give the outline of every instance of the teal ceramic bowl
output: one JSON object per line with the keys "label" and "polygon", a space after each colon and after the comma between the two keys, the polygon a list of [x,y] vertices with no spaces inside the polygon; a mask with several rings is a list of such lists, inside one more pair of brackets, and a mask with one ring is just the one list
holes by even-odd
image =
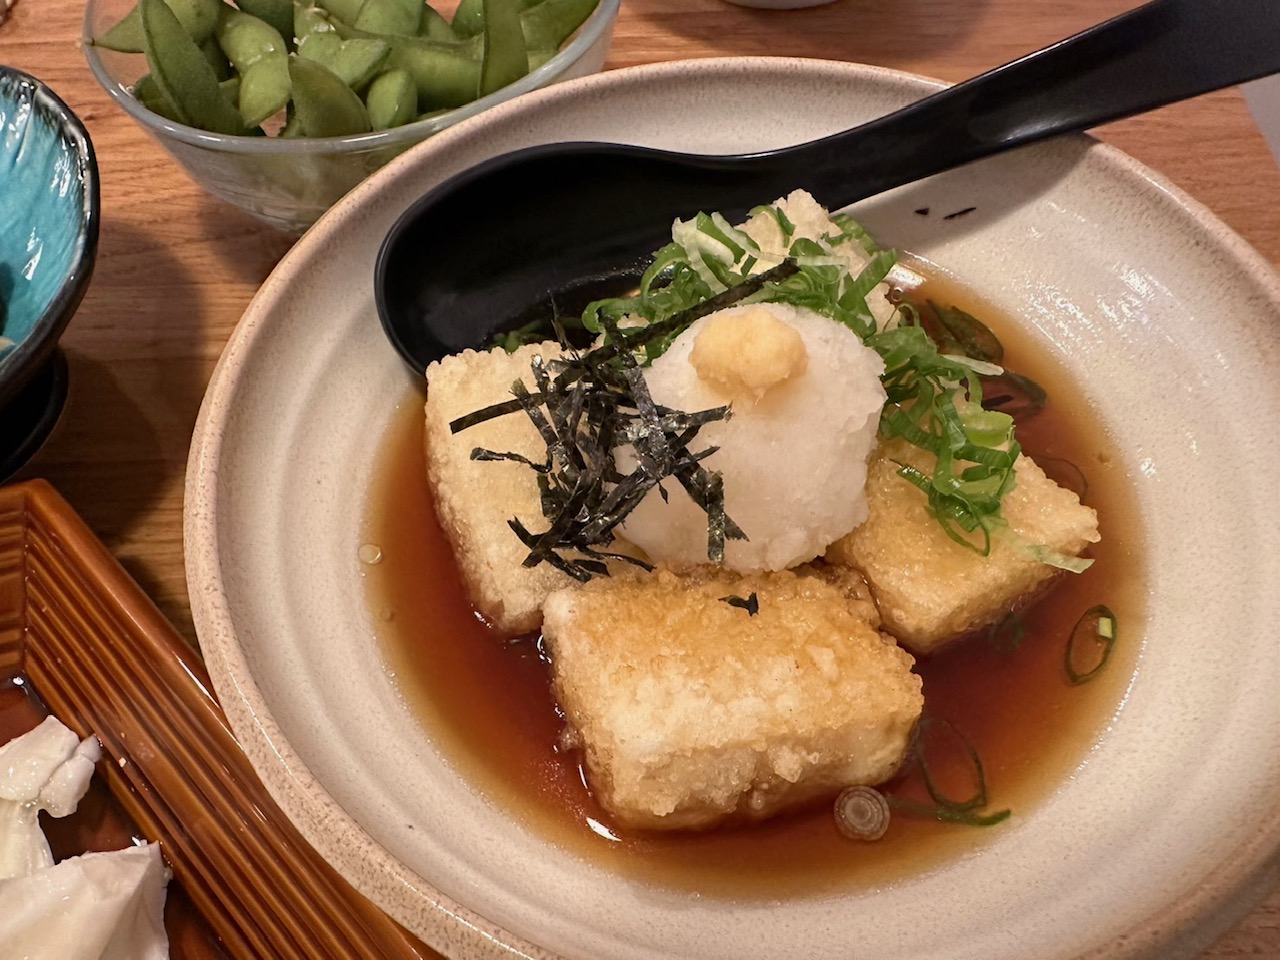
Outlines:
{"label": "teal ceramic bowl", "polygon": [[10,476],[36,451],[56,423],[67,393],[66,363],[56,345],[88,286],[95,258],[100,214],[98,175],[91,140],[79,119],[45,84],[26,74],[0,65],[0,480]]}

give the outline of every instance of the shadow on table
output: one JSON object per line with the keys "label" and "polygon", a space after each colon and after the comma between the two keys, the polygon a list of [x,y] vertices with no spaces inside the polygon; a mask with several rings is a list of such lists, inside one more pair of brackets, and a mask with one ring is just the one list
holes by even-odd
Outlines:
{"label": "shadow on table", "polygon": [[[52,483],[149,594],[158,598],[171,591],[157,589],[159,575],[129,555],[125,545],[146,541],[148,555],[172,554],[180,563],[182,546],[172,512],[180,513],[187,449],[212,363],[205,345],[207,316],[189,268],[155,236],[104,218],[95,275],[84,300],[60,342],[70,366],[67,404],[49,440],[14,480],[41,477]],[[163,609],[179,629],[189,634],[189,615],[182,609]]]}
{"label": "shadow on table", "polygon": [[228,266],[236,279],[259,286],[263,283],[280,260],[297,241],[298,237],[267,226],[239,210],[209,195],[204,197],[198,215],[200,227],[219,260]]}
{"label": "shadow on table", "polygon": [[[704,0],[695,10],[684,8],[680,13],[642,10],[632,15],[640,19],[661,20],[663,29],[703,43],[725,56],[803,56],[886,65],[918,60],[958,46],[979,26],[990,0],[893,0],[888,4],[874,0],[841,0],[821,6],[789,10],[770,10],[736,6],[723,0]],[[620,32],[614,42],[625,39]]]}

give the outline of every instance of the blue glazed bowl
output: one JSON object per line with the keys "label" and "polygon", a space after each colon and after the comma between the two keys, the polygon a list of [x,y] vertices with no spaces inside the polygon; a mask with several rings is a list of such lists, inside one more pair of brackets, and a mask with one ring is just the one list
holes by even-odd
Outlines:
{"label": "blue glazed bowl", "polygon": [[56,347],[59,338],[79,304],[89,282],[95,258],[99,225],[99,188],[96,162],[90,138],[78,118],[46,85],[26,74],[0,65],[0,480],[10,475],[37,450],[57,420],[66,396],[66,364]]}

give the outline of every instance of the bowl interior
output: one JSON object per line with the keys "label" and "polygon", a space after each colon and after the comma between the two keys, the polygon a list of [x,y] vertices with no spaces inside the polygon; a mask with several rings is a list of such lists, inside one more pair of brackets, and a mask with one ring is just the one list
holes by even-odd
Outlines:
{"label": "bowl interior", "polygon": [[97,175],[89,137],[69,109],[40,82],[16,71],[0,69],[0,334],[8,343],[0,344],[0,390],[8,379],[26,375],[56,340],[77,305],[91,270],[97,235]]}
{"label": "bowl interior", "polygon": [[[881,885],[780,902],[704,900],[577,859],[471,782],[436,732],[409,710],[376,641],[379,626],[360,589],[361,516],[397,402],[418,403],[410,376],[378,329],[372,287],[375,251],[398,215],[428,187],[502,150],[562,139],[618,140],[700,152],[732,153],[797,143],[867,120],[930,92],[928,80],[856,65],[773,59],[730,59],[666,64],[607,73],[503,105],[420,146],[359,187],[292,250],[248,309],[214,377],[197,427],[188,476],[186,544],[195,623],[223,706],[262,779],[307,837],[363,891],[427,941],[456,957],[540,956],[646,958],[847,957],[851,944],[884,959],[1127,956],[1158,941],[1172,957],[1195,946],[1177,935],[1245,881],[1280,843],[1280,725],[1270,687],[1280,662],[1267,625],[1280,615],[1280,526],[1266,481],[1278,464],[1262,425],[1280,422],[1280,397],[1269,377],[1280,356],[1274,321],[1280,302],[1276,273],[1201,207],[1121,154],[1078,136],[973,165],[875,198],[852,211],[882,242],[922,255],[1024,326],[1035,344],[1058,355],[1113,437],[1138,499],[1151,588],[1137,669],[1107,730],[1049,799],[994,840],[934,871]],[[1230,504],[1217,493],[1225,463],[1233,464]],[[920,217],[920,209],[973,211],[961,218]]]}

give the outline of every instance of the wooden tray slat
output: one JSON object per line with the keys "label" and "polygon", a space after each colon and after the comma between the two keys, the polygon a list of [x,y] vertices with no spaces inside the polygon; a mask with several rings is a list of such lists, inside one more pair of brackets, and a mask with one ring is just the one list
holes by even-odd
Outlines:
{"label": "wooden tray slat", "polygon": [[38,480],[0,489],[0,679],[23,675],[54,715],[82,736],[97,735],[104,748],[98,774],[145,838],[159,842],[175,879],[235,960],[341,960],[358,957],[379,960],[427,960],[438,957],[358,893],[309,846],[271,799],[235,740],[216,701],[204,666],[129,576],[50,485]]}

